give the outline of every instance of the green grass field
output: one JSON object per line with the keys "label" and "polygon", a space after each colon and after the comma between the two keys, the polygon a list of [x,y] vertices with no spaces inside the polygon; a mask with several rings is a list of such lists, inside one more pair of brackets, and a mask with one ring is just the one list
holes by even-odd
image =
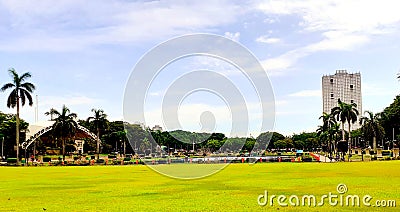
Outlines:
{"label": "green grass field", "polygon": [[272,195],[315,195],[319,202],[319,197],[330,192],[337,194],[336,187],[339,183],[345,183],[348,188],[347,194],[356,194],[361,197],[367,194],[373,196],[372,205],[377,200],[394,200],[400,205],[400,191],[398,187],[400,180],[400,161],[381,161],[383,162],[323,163],[267,163],[251,165],[247,164],[231,164],[219,173],[205,178],[194,180],[179,180],[166,177],[155,172],[146,166],[103,166],[81,167],[0,167],[0,211],[43,211],[43,207],[48,211],[263,211],[267,210],[278,211],[292,210],[299,211],[345,211],[364,210],[397,211],[400,206],[394,208],[360,207],[331,207],[327,201],[324,207],[312,207],[304,206],[294,207],[266,206],[262,207],[257,204],[257,197],[266,190]]}

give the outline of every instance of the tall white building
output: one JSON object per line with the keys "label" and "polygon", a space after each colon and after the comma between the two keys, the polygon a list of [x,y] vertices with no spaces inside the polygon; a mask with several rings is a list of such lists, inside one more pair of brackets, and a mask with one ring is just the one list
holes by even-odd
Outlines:
{"label": "tall white building", "polygon": [[[359,112],[359,116],[357,122],[351,125],[351,129],[354,130],[360,128],[359,120],[363,113],[362,106],[361,78],[361,73],[349,73],[345,70],[337,70],[334,75],[326,75],[322,77],[322,84],[323,106],[323,112],[330,113],[332,108],[338,106],[338,99],[340,98],[342,102],[349,103],[353,103],[358,104],[356,108]],[[347,123],[344,128],[347,129]]]}

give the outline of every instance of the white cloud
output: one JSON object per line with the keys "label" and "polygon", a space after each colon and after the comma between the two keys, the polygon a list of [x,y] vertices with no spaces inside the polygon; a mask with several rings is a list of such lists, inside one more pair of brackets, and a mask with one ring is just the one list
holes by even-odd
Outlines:
{"label": "white cloud", "polygon": [[342,51],[352,50],[357,47],[361,46],[366,43],[370,40],[368,36],[360,34],[361,35],[353,34],[346,34],[342,32],[334,31],[328,31],[321,34],[326,38],[316,43],[310,45],[304,48],[305,51],[309,51],[310,53],[319,51],[336,50],[344,50]]}
{"label": "white cloud", "polygon": [[294,14],[299,16],[303,19],[300,23],[307,31],[325,31],[332,30],[352,32],[377,33],[382,33],[394,28],[399,20],[400,22],[400,15],[397,9],[400,5],[399,1],[393,0],[384,1],[364,0],[347,1],[335,0],[326,1],[312,0],[308,1],[298,0],[271,0],[259,4],[257,9],[259,9],[267,14],[289,15]]}
{"label": "white cloud", "polygon": [[[58,1],[56,5],[51,1],[32,2],[28,1],[8,1],[0,3],[0,36],[4,39],[0,40],[0,50],[7,51],[63,51],[80,50],[90,46],[101,44],[129,44],[140,41],[146,41],[163,40],[172,36],[201,31],[211,31],[221,25],[232,23],[242,12],[238,6],[226,1],[213,1],[206,4],[195,2],[161,2],[157,1],[145,2],[101,1],[92,2],[70,1]],[[223,14],[220,8],[224,8]]]}
{"label": "white cloud", "polygon": [[319,33],[323,39],[296,49],[292,50],[277,57],[267,59],[262,62],[267,70],[274,71],[281,74],[296,63],[298,59],[309,55],[316,52],[333,50],[338,51],[348,51],[364,45],[370,41],[372,36],[398,32],[397,26],[400,21],[400,14],[397,9],[400,5],[399,1],[350,1],[352,2],[338,0],[324,1],[313,0],[309,1],[295,0],[297,1],[274,0],[261,3],[255,6],[268,16],[277,16],[295,15],[301,18],[298,24],[303,30],[304,37],[308,33]]}
{"label": "white cloud", "polygon": [[234,32],[236,33],[229,32],[225,32],[225,37],[226,37],[237,42],[239,41],[240,37],[240,32]]}
{"label": "white cloud", "polygon": [[309,54],[308,51],[304,51],[304,49],[296,49],[287,52],[277,57],[271,58],[266,59],[262,61],[260,61],[262,66],[265,68],[270,77],[271,76],[281,75],[283,74],[290,68],[297,62],[297,60]]}
{"label": "white cloud", "polygon": [[257,38],[256,41],[257,42],[272,44],[281,42],[281,39],[277,38],[271,38],[267,36],[261,36]]}
{"label": "white cloud", "polygon": [[288,96],[293,97],[322,97],[322,91],[320,90],[301,90],[303,91],[296,92],[288,95]]}

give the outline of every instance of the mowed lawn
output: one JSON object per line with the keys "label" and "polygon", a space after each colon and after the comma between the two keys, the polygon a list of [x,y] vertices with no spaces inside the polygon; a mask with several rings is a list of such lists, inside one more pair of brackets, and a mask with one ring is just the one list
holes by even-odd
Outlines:
{"label": "mowed lawn", "polygon": [[383,161],[381,162],[323,163],[267,163],[250,165],[246,164],[232,164],[216,174],[205,178],[194,180],[178,180],[163,176],[146,166],[103,166],[81,167],[0,167],[0,211],[66,211],[267,211],[284,211],[288,210],[303,211],[346,211],[363,210],[398,211],[400,206],[395,208],[359,207],[331,207],[326,200],[324,207],[281,207],[277,205],[261,207],[257,203],[257,197],[266,190],[271,195],[314,195],[318,198],[330,192],[337,194],[336,187],[339,183],[345,183],[348,188],[347,194],[356,194],[361,197],[367,194],[373,197],[372,204],[377,200],[394,200],[400,204],[400,161]]}

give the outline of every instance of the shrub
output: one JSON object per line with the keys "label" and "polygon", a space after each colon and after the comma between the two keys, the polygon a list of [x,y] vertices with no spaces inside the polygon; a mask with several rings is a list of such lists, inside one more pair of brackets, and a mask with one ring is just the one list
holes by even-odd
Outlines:
{"label": "shrub", "polygon": [[17,158],[7,158],[6,162],[9,163],[17,163]]}
{"label": "shrub", "polygon": [[43,160],[43,162],[50,162],[51,160],[51,158],[44,157]]}
{"label": "shrub", "polygon": [[305,158],[304,157],[302,161],[305,162],[312,162],[312,158],[308,157]]}
{"label": "shrub", "polygon": [[98,159],[97,158],[96,163],[105,163],[105,160],[103,159]]}

